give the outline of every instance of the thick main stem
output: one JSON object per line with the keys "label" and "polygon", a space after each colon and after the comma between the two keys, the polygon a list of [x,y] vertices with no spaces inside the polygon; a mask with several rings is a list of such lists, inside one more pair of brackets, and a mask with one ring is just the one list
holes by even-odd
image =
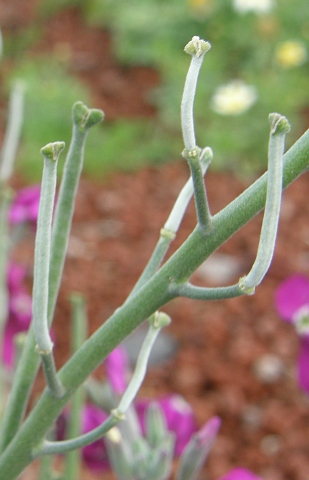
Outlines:
{"label": "thick main stem", "polygon": [[[263,208],[265,203],[267,178],[265,174],[213,218],[213,230],[207,237],[197,228],[179,249],[155,275],[122,307],[116,310],[114,314],[88,340],[82,347],[59,372],[59,377],[66,389],[66,395],[60,399],[53,398],[46,390],[21,428],[3,454],[0,460],[0,477],[9,480],[14,480],[32,460],[32,451],[43,439],[49,427],[59,414],[69,399],[78,387],[104,358],[133,330],[155,311],[172,298],[168,291],[170,281],[185,282],[202,262],[240,228],[252,218]],[[284,183],[285,187],[309,168],[309,132],[308,130],[284,156]]]}

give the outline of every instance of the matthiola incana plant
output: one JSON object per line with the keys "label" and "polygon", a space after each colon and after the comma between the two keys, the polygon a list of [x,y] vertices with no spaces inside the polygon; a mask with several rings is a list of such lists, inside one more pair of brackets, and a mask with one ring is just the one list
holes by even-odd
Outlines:
{"label": "matthiola incana plant", "polygon": [[309,279],[302,275],[293,275],[285,280],[277,289],[275,297],[275,302],[277,310],[283,320],[293,324],[300,341],[300,349],[298,361],[298,382],[301,389],[309,394]]}
{"label": "matthiola incana plant", "polygon": [[[288,152],[284,154],[285,137],[290,128],[287,119],[276,112],[269,115],[270,129],[268,155],[268,171],[220,212],[212,216],[203,177],[212,158],[211,148],[197,145],[193,116],[193,106],[199,70],[211,44],[194,36],[184,49],[191,57],[181,104],[181,121],[184,144],[183,155],[188,162],[190,177],[181,191],[167,220],[160,232],[157,244],[147,265],[126,301],[87,339],[85,301],[79,294],[72,295],[72,354],[68,361],[58,372],[54,360],[51,329],[70,233],[76,193],[82,169],[86,138],[91,128],[103,120],[104,113],[78,102],[73,107],[73,130],[58,194],[55,201],[57,163],[65,143],[57,141],[42,148],[43,172],[36,230],[31,324],[23,344],[15,358],[15,369],[8,400],[2,399],[2,416],[0,434],[0,479],[15,480],[32,461],[41,459],[40,479],[50,478],[51,455],[65,454],[64,479],[69,480],[77,479],[79,450],[91,469],[112,467],[119,480],[164,480],[170,477],[174,456],[178,457],[175,478],[179,480],[193,480],[197,478],[220,428],[221,418],[211,417],[202,428],[197,428],[190,406],[181,397],[175,396],[149,400],[135,399],[146,372],[149,355],[159,333],[172,320],[161,309],[168,302],[180,296],[198,300],[222,299],[251,294],[263,279],[271,262],[275,245],[280,207],[282,187],[286,187],[309,167],[309,132],[305,133]],[[190,282],[190,278],[197,268],[232,235],[263,208],[265,211],[257,254],[250,272],[233,285],[214,288],[197,287]],[[13,288],[7,290],[7,268],[9,205],[7,177],[1,176],[1,248],[0,293],[4,301],[13,303]],[[144,321],[149,326],[133,372],[127,365],[125,355],[117,346]],[[166,262],[165,256],[175,236],[192,195],[195,201],[197,224],[191,234]],[[27,403],[40,365],[44,372],[46,387],[30,412]],[[220,480],[259,480],[258,476],[240,467],[224,475]],[[102,361],[106,362],[107,388],[89,376]],[[33,211],[24,201],[18,215],[31,217]],[[2,330],[10,318],[2,312]],[[59,435],[61,421],[67,433]]]}

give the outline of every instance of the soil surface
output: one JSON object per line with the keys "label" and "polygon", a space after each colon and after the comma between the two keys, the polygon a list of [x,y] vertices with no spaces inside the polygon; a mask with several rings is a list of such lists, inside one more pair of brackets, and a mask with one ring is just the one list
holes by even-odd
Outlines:
{"label": "soil surface", "polygon": [[[172,324],[165,330],[178,347],[165,361],[152,364],[139,396],[154,396],[177,391],[192,404],[200,426],[213,414],[222,417],[222,426],[200,480],[214,480],[236,466],[249,468],[266,480],[309,480],[309,397],[299,391],[294,377],[299,344],[293,327],[283,322],[274,311],[274,289],[288,276],[295,273],[308,274],[309,256],[309,207],[308,200],[309,177],[306,173],[287,189],[284,195],[276,252],[268,274],[254,296],[209,302],[176,299],[164,309],[172,318]],[[54,328],[57,365],[61,365],[69,356],[69,292],[76,291],[84,293],[88,301],[89,334],[95,331],[126,298],[146,263],[158,238],[159,232],[164,223],[181,187],[187,179],[188,169],[183,160],[157,167],[145,168],[135,173],[118,173],[103,183],[83,178],[77,195],[76,210]],[[62,16],[57,15],[42,24],[43,36],[32,49],[32,53],[52,50],[66,41],[73,55],[83,59],[88,51],[92,61],[75,73],[91,86],[95,107],[102,107],[111,118],[119,116],[147,116],[156,114],[145,100],[145,93],[159,81],[159,75],[151,69],[123,69],[112,57],[110,33],[85,26],[77,10],[66,10]],[[255,257],[262,218],[260,213],[193,274],[192,282],[199,285],[213,286],[233,283],[250,269]],[[250,180],[241,180],[229,173],[210,172],[205,176],[211,212],[215,214],[245,189]],[[35,3],[29,2],[21,9],[18,1],[0,1],[0,20],[4,33],[26,28],[27,22],[37,22]],[[171,248],[171,254],[196,226],[194,206],[192,201],[178,235]],[[15,259],[32,267],[33,235],[31,231],[14,253]],[[95,475],[84,468],[80,478],[87,480],[115,478],[107,474]],[[23,480],[36,480],[35,465],[24,474]],[[13,183],[16,187],[23,184],[23,179],[15,177]],[[43,384],[41,378],[36,387],[35,396]],[[122,98],[114,92],[116,87],[124,94]],[[98,371],[97,376],[104,376],[104,371]]]}

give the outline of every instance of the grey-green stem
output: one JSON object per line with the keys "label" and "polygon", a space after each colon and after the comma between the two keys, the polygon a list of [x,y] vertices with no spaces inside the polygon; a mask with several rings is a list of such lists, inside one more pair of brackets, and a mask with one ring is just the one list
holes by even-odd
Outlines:
{"label": "grey-green stem", "polygon": [[36,340],[38,353],[41,355],[49,354],[53,348],[53,343],[50,337],[48,322],[48,298],[49,278],[50,256],[51,230],[53,212],[57,178],[57,165],[59,156],[64,147],[64,142],[58,142],[53,144],[49,144],[42,148],[41,152],[44,158],[44,162],[39,209],[37,224],[37,231],[35,243],[34,260],[34,276],[32,297],[33,305],[33,318],[34,332]]}
{"label": "grey-green stem", "polygon": [[239,284],[244,293],[252,294],[256,286],[260,284],[268,270],[274,252],[279,220],[282,191],[283,159],[285,140],[286,133],[290,130],[290,126],[286,118],[276,113],[269,115],[270,125],[270,133],[268,155],[267,191],[265,209],[260,237],[256,259],[248,275],[239,280]]}
{"label": "grey-green stem", "polygon": [[194,101],[198,77],[201,66],[202,65],[205,53],[211,48],[210,44],[196,36],[186,45],[184,51],[192,56],[192,58],[186,78],[181,105],[181,124],[184,143],[185,147],[188,152],[192,151],[197,147],[196,143],[194,125],[194,117],[193,113]]}
{"label": "grey-green stem", "polygon": [[[87,317],[85,300],[83,296],[77,293],[75,293],[70,296],[71,310],[71,354],[74,354],[83,344],[87,337],[88,318]],[[77,391],[73,397],[71,404],[69,425],[66,434],[66,438],[71,439],[80,436],[82,429],[82,409],[85,402],[85,390],[83,385]],[[75,480],[78,478],[81,461],[81,452],[75,449],[74,451],[69,451],[65,458],[65,463],[64,476],[65,480]]]}
{"label": "grey-green stem", "polygon": [[65,145],[64,142],[56,142],[47,145],[40,150],[44,158],[44,163],[37,227],[34,257],[34,275],[32,299],[33,303],[33,316],[32,320],[36,342],[36,351],[40,356],[42,361],[44,374],[48,387],[53,395],[57,397],[61,397],[63,393],[63,388],[57,376],[53,354],[53,343],[50,336],[48,321],[48,289],[49,281],[50,249],[51,229],[54,203],[57,179],[57,165],[59,156]]}

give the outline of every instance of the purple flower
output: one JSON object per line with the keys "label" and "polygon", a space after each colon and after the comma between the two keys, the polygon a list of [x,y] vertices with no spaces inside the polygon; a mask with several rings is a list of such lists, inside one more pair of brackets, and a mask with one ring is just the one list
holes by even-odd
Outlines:
{"label": "purple flower", "polygon": [[[90,470],[95,471],[100,471],[105,470],[110,468],[106,449],[103,438],[100,439],[87,446],[82,449],[82,455],[85,462]],[[106,420],[107,416],[100,408],[92,404],[86,404],[83,409],[82,416],[82,429],[83,433],[87,433],[97,427],[101,424]]]}
{"label": "purple flower", "polygon": [[[156,401],[162,409],[165,415],[168,430],[174,432],[176,435],[175,456],[179,456],[182,452],[194,433],[197,431],[197,424],[195,419],[193,410],[189,403],[180,395],[173,394],[157,398]],[[148,399],[138,399],[135,405],[141,424],[143,432],[145,432],[145,412],[152,400]]]}
{"label": "purple flower", "polygon": [[27,330],[30,324],[32,313],[32,300],[24,285],[24,281],[26,276],[26,270],[23,266],[12,263],[9,263],[7,278],[9,299],[8,304],[8,316],[4,331],[2,355],[4,364],[9,367],[13,366],[15,352],[14,341],[14,337],[17,333],[22,332]]}
{"label": "purple flower", "polygon": [[283,319],[290,322],[293,322],[293,318],[296,312],[302,307],[307,306],[309,309],[309,280],[307,277],[300,275],[293,275],[287,279],[282,283],[276,291],[275,296],[275,304],[278,312]]}
{"label": "purple flower", "polygon": [[309,280],[307,277],[300,275],[295,275],[290,277],[280,285],[275,294],[275,303],[277,311],[284,320],[293,324],[300,339],[300,350],[298,360],[298,382],[300,387],[309,394]]}
{"label": "purple flower", "polygon": [[123,346],[118,346],[108,355],[105,361],[105,371],[110,385],[114,393],[119,396],[123,394],[127,387],[129,370],[128,363],[128,358],[125,350]]}
{"label": "purple flower", "polygon": [[248,470],[241,468],[235,468],[225,475],[216,480],[263,480],[261,477],[257,476]]}
{"label": "purple flower", "polygon": [[9,222],[12,224],[16,224],[24,222],[29,222],[36,225],[38,214],[40,194],[40,185],[29,186],[18,191],[16,196],[13,201],[9,213]]}

